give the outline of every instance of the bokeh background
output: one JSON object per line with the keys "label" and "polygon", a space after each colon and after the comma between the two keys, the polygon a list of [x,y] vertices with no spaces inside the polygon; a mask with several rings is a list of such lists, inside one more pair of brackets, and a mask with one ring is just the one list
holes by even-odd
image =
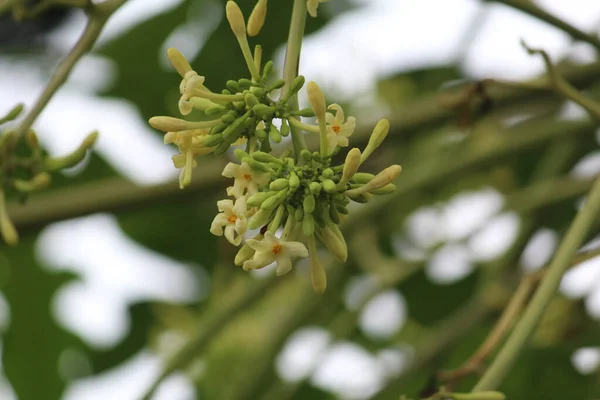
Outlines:
{"label": "bokeh background", "polygon": [[[175,153],[145,121],[153,115],[176,115],[179,79],[167,62],[166,48],[177,47],[216,91],[228,80],[246,76],[245,65],[224,16],[224,0],[129,0],[111,19],[92,53],[86,56],[34,125],[45,149],[54,156],[71,151],[93,129],[102,133],[93,154],[81,165],[56,178],[53,187],[24,206],[13,204],[10,210],[24,238],[14,250],[0,243],[0,333],[3,371],[0,399],[138,400],[176,351],[225,314],[224,324],[209,335],[210,341],[160,387],[154,399],[398,399],[401,394],[416,397],[436,386],[435,373],[463,363],[492,328],[522,274],[547,264],[599,167],[598,133],[579,107],[547,91],[492,91],[492,104],[469,104],[469,111],[449,112],[438,99],[460,92],[466,81],[488,78],[515,80],[534,78],[545,71],[541,59],[527,55],[518,40],[543,48],[589,96],[597,95],[600,66],[593,48],[538,20],[503,5],[477,0],[333,0],[320,6],[318,18],[308,20],[300,67],[302,75],[321,84],[329,103],[338,102],[360,122],[351,144],[362,148],[377,118],[388,117],[393,125],[388,141],[365,167],[370,173],[397,162],[405,168],[398,182],[399,194],[354,224],[346,233],[351,258],[345,266],[329,264],[330,285],[324,297],[311,292],[305,263],[301,261],[290,275],[274,280],[271,268],[248,274],[233,266],[234,248],[207,232],[228,181],[218,175],[228,156],[200,161],[192,188],[179,191],[170,157]],[[532,344],[503,385],[510,399],[594,399],[600,396],[600,264],[592,259],[569,271]],[[19,101],[31,106],[57,64],[75,42],[86,21],[83,13],[55,11],[36,20],[17,24],[7,16],[0,17],[0,110],[8,110]],[[256,41],[281,71],[292,1],[270,1],[266,25]],[[589,0],[537,0],[537,4],[584,31],[598,33],[600,2]],[[239,0],[248,16],[254,1]],[[468,389],[476,378],[467,378],[458,388]],[[362,204],[352,209],[360,215]]]}

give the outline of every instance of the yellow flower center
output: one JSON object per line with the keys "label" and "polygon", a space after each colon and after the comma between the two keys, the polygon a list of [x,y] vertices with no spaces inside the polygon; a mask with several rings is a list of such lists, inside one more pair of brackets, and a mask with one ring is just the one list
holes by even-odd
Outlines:
{"label": "yellow flower center", "polygon": [[249,180],[251,180],[251,178],[250,174],[244,174],[244,179]]}
{"label": "yellow flower center", "polygon": [[278,244],[277,244],[273,246],[272,250],[273,254],[277,254],[281,252],[282,248],[282,246]]}
{"label": "yellow flower center", "polygon": [[232,215],[228,217],[228,222],[231,223],[235,223],[238,217],[236,215]]}
{"label": "yellow flower center", "polygon": [[333,124],[332,129],[336,134],[340,134],[339,133],[341,129],[342,128],[338,125],[334,125]]}

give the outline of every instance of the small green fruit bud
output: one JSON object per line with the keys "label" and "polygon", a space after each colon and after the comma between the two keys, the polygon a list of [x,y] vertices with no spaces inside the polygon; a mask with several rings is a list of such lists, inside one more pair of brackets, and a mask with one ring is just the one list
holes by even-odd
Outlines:
{"label": "small green fruit bud", "polygon": [[309,213],[307,214],[313,213],[313,212],[315,208],[315,197],[311,194],[304,196],[303,205],[304,213]]}
{"label": "small green fruit bud", "polygon": [[313,236],[314,232],[315,226],[314,220],[312,215],[308,213],[305,213],[303,218],[302,225],[303,232],[305,236],[309,237]]}
{"label": "small green fruit bud", "polygon": [[328,193],[332,193],[337,192],[336,184],[331,180],[330,179],[326,179],[321,182],[324,190]]}
{"label": "small green fruit bud", "polygon": [[204,140],[204,146],[207,147],[213,147],[219,145],[223,140],[223,133],[218,133],[220,134],[210,135]]}
{"label": "small green fruit bud", "polygon": [[309,150],[305,149],[303,149],[300,154],[300,155],[304,161],[308,163],[309,162],[312,160],[312,154]]}
{"label": "small green fruit bud", "polygon": [[263,140],[267,139],[268,137],[268,136],[267,132],[263,129],[258,129],[255,131],[255,135],[258,139]]}
{"label": "small green fruit bud", "polygon": [[259,207],[265,200],[274,195],[278,193],[274,191],[268,191],[266,192],[259,192],[254,194],[249,197],[247,201],[247,205],[251,207]]}
{"label": "small green fruit bud", "polygon": [[251,108],[258,104],[260,104],[259,101],[254,94],[253,94],[249,92],[248,91],[244,97],[245,102],[248,107]]}
{"label": "small green fruit bud", "polygon": [[248,35],[251,37],[257,36],[262,28],[264,24],[265,19],[267,11],[267,0],[258,0],[249,18],[247,30]]}
{"label": "small green fruit bud", "polygon": [[300,75],[293,79],[288,92],[284,100],[286,101],[292,96],[296,94],[303,86],[305,82],[305,80],[304,76]]}
{"label": "small green fruit bud", "polygon": [[270,183],[269,188],[272,190],[281,191],[279,190],[287,189],[289,186],[289,180],[285,178],[279,178]]}
{"label": "small green fruit bud", "polygon": [[318,182],[311,182],[309,185],[310,194],[311,193],[314,195],[318,195],[320,192],[322,188],[322,185]]}
{"label": "small green fruit bud", "polygon": [[288,136],[290,132],[290,128],[286,120],[284,119],[282,119],[281,128],[281,134],[283,137],[287,137]]}
{"label": "small green fruit bud", "polygon": [[292,171],[291,173],[290,171],[289,182],[289,187],[293,189],[299,188],[300,180],[296,173]]}
{"label": "small green fruit bud", "polygon": [[276,143],[280,143],[282,140],[282,136],[281,134],[275,125],[271,125],[270,127],[269,134],[271,140]]}
{"label": "small green fruit bud", "polygon": [[233,93],[243,92],[241,91],[243,91],[241,87],[237,81],[233,80],[228,80],[226,83],[227,88]]}
{"label": "small green fruit bud", "polygon": [[275,81],[268,89],[269,92],[274,90],[282,88],[284,85],[285,87],[285,80],[281,79]]}
{"label": "small green fruit bud", "polygon": [[268,153],[260,151],[255,151],[252,155],[253,158],[257,161],[265,163],[277,163],[278,165],[282,165],[283,161],[272,155]]}
{"label": "small green fruit bud", "polygon": [[261,208],[251,217],[247,227],[250,229],[257,229],[265,225],[269,220],[272,214],[272,210],[267,211]]}
{"label": "small green fruit bud", "polygon": [[235,36],[239,38],[246,36],[246,28],[244,18],[241,10],[235,2],[230,0],[226,5],[226,16],[232,30]]}
{"label": "small green fruit bud", "polygon": [[273,61],[270,60],[265,64],[263,68],[262,79],[265,80],[269,77],[273,70],[274,65]]}

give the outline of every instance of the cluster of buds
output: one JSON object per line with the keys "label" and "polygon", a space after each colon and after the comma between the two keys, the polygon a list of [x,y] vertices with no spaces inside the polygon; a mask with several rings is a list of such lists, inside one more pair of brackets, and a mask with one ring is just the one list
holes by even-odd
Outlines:
{"label": "cluster of buds", "polygon": [[[227,195],[233,198],[218,201],[218,213],[211,226],[212,233],[226,238],[232,245],[241,246],[234,263],[249,271],[277,263],[276,274],[281,275],[291,271],[293,257],[310,257],[310,268],[313,287],[318,293],[326,289],[326,274],[317,252],[318,242],[322,243],[338,262],[345,262],[348,251],[339,225],[349,212],[348,205],[351,201],[365,203],[374,196],[392,193],[396,189],[391,181],[401,173],[401,166],[393,165],[375,175],[358,171],[359,167],[382,142],[389,131],[388,120],[381,120],[376,126],[365,149],[352,148],[342,165],[332,165],[332,157],[348,144],[356,125],[354,117],[346,117],[338,104],[328,105],[317,83],[309,82],[306,89],[311,107],[300,110],[293,109],[289,101],[305,84],[304,76],[298,76],[290,82],[272,79],[273,61],[268,61],[262,67],[260,46],[256,46],[252,56],[245,31],[252,36],[259,32],[266,14],[266,0],[259,0],[250,18],[247,30],[242,12],[234,1],[227,2],[226,14],[247,63],[250,77],[229,81],[221,93],[214,93],[204,86],[205,78],[194,71],[181,53],[174,49],[168,49],[168,58],[181,76],[179,110],[184,116],[195,110],[201,121],[192,121],[164,116],[150,118],[152,127],[165,131],[164,142],[178,145],[181,154],[173,156],[174,166],[182,170],[179,181],[182,188],[190,183],[196,156],[212,153],[222,154],[232,147],[246,143],[245,150],[236,146],[233,153],[238,162],[231,162],[224,169],[223,176],[234,179],[233,185],[227,188]],[[320,135],[320,150],[315,152],[293,148],[276,157],[272,153],[272,143],[279,143],[291,133],[301,135],[303,131]],[[317,125],[302,122],[302,117],[316,117]],[[245,235],[251,230],[260,230],[253,238],[244,241]],[[274,91],[285,86],[284,95],[276,99]],[[308,1],[315,9],[318,2]]]}
{"label": "cluster of buds", "polygon": [[[93,145],[97,137],[97,132],[92,133],[86,137],[78,148],[68,155],[60,157],[48,157],[42,150],[35,132],[30,129],[23,140],[14,131],[8,130],[0,133],[0,233],[4,241],[10,245],[17,245],[19,238],[18,234],[8,215],[6,204],[6,198],[14,193],[22,202],[26,200],[28,195],[49,185],[51,180],[51,173],[75,166],[83,160],[87,152]],[[13,120],[17,118],[23,109],[23,105],[18,105],[10,111],[7,115],[0,119],[0,125]]]}

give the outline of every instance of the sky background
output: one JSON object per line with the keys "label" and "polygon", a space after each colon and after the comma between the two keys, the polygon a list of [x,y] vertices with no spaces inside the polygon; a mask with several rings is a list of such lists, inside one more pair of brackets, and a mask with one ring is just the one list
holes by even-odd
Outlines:
{"label": "sky background", "polygon": [[[403,70],[460,61],[466,72],[476,78],[524,79],[543,72],[541,59],[528,56],[518,42],[524,38],[529,45],[542,47],[555,59],[566,56],[585,63],[595,57],[588,45],[576,44],[561,31],[506,7],[472,0],[353,0],[359,7],[338,17],[316,34],[305,38],[300,72],[337,97],[373,107],[377,80]],[[128,332],[127,305],[135,301],[157,299],[185,303],[206,296],[205,287],[182,265],[135,243],[122,233],[114,217],[106,213],[48,225],[38,239],[37,254],[55,271],[67,265],[83,278],[60,289],[52,306],[59,321],[94,347],[111,347]],[[124,176],[141,185],[163,183],[178,176],[169,158],[173,153],[141,118],[135,106],[123,101],[98,97],[94,94],[111,84],[115,71],[109,60],[93,55],[85,57],[36,123],[42,141],[51,154],[62,154],[76,147],[86,134],[96,129],[101,132],[96,150]],[[511,244],[520,223],[515,213],[502,212],[503,197],[490,187],[458,195],[446,203],[420,208],[409,218],[404,232],[394,244],[399,256],[424,257],[437,243],[447,243],[431,254],[426,273],[436,282],[451,283],[467,275],[476,261],[493,259]],[[292,336],[276,364],[283,378],[294,381],[309,375],[316,385],[337,391],[347,399],[361,399],[371,394],[404,365],[411,353],[409,348],[391,348],[374,355],[352,343],[333,343],[325,330],[308,327]],[[73,383],[64,398],[70,400],[131,399],[139,395],[159,371],[161,358],[145,350],[112,372]],[[0,54],[0,110],[8,110],[17,100],[31,105],[46,83],[47,72],[28,62],[10,59]],[[402,326],[407,310],[402,296],[394,290],[377,296],[364,310],[359,323],[367,335],[390,337]],[[138,23],[179,4],[178,0],[130,0],[109,22],[99,44],[112,39]],[[157,46],[156,62],[168,68],[164,49],[175,46],[191,59],[219,20],[201,16],[200,21],[186,22]],[[569,272],[560,287],[570,297],[585,297],[590,313],[600,319],[600,267],[592,260]],[[589,0],[543,0],[536,3],[585,31],[596,29],[600,20],[600,2]],[[523,267],[533,270],[546,262],[559,238],[553,230],[538,231],[522,258]],[[60,54],[69,50],[83,28],[84,18],[77,14],[50,37],[51,47]],[[185,376],[175,375],[164,386],[156,399],[193,399],[193,389]],[[600,352],[585,348],[572,358],[582,370],[589,371],[600,364]],[[600,172],[599,154],[587,158],[573,172],[585,177]],[[370,284],[367,277],[349,284],[347,302],[350,308]],[[0,319],[6,325],[10,312],[0,293]],[[565,119],[582,115],[576,107],[566,107]],[[318,12],[335,12],[335,0],[321,6]],[[475,18],[484,20],[476,35],[469,32]],[[10,388],[5,385],[0,398],[11,399]],[[406,237],[418,247],[407,251]],[[215,8],[213,16],[222,16],[222,10]],[[469,47],[461,47],[468,37]],[[276,61],[282,63],[282,51]]]}

